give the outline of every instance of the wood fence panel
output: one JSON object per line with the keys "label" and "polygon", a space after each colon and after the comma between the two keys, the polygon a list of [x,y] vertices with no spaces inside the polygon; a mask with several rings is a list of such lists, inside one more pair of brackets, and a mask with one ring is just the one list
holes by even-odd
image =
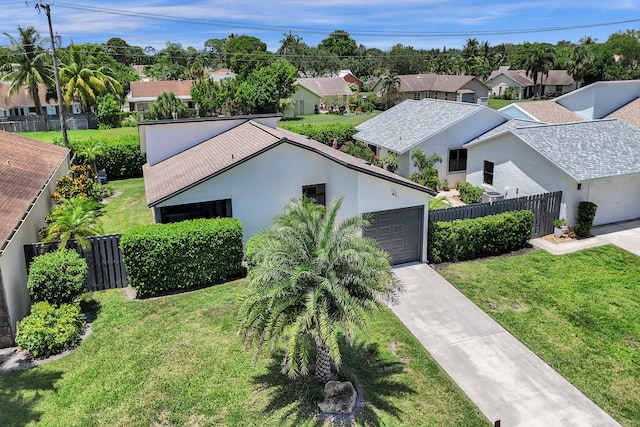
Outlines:
{"label": "wood fence panel", "polygon": [[[88,239],[91,244],[91,251],[84,252],[76,243],[74,249],[87,261],[88,271],[87,279],[88,281],[88,290],[93,291],[126,287],[129,283],[128,278],[119,245],[121,234],[92,237]],[[56,249],[56,244],[48,244],[37,243],[24,246],[25,260],[28,269],[33,258],[37,256]]]}
{"label": "wood fence panel", "polygon": [[547,193],[508,199],[486,203],[479,203],[445,209],[429,210],[429,222],[451,221],[459,219],[470,219],[517,210],[531,210],[534,214],[534,224],[532,232],[532,237],[540,237],[553,233],[553,220],[558,219],[559,216],[562,193],[562,191]]}

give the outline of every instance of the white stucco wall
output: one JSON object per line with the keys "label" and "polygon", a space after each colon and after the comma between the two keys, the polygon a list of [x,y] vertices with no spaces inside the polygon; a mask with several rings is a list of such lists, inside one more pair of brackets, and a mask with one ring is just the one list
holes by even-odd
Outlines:
{"label": "white stucco wall", "polygon": [[[182,193],[162,203],[157,207],[231,198],[233,216],[241,220],[244,228],[244,243],[259,230],[270,225],[273,219],[283,213],[283,208],[291,198],[300,198],[302,194],[302,186],[322,183],[326,183],[326,200],[328,204],[339,195],[345,196],[340,213],[340,218],[368,212],[423,205],[427,216],[428,195],[423,192],[403,186],[347,168],[314,152],[284,143],[220,175]],[[426,221],[423,239],[426,239]],[[426,262],[426,250],[423,257]],[[426,248],[425,240],[422,248]]]}
{"label": "white stucco wall", "polygon": [[[153,165],[174,155],[220,134],[246,121],[241,118],[237,119],[207,120],[178,121],[171,123],[153,124],[153,122],[139,124],[139,133],[142,153],[146,155],[147,163]],[[252,117],[253,121],[275,128],[279,117],[273,116],[271,117]]]}
{"label": "white stucco wall", "polygon": [[524,95],[524,91],[522,86],[516,82],[509,78],[503,74],[500,74],[489,81],[488,84],[491,88],[491,96],[499,96],[505,93],[506,88],[511,87],[514,89],[515,93],[517,99],[523,99]]}
{"label": "white stucco wall", "polygon": [[636,98],[640,96],[640,80],[629,80],[631,81],[600,82],[582,88],[556,100],[558,103],[588,119],[598,119],[602,118]]}
{"label": "white stucco wall", "polygon": [[283,115],[286,117],[292,117],[302,115],[314,114],[316,106],[320,108],[320,97],[302,86],[298,85],[292,97],[294,101],[295,105],[286,110]]}
{"label": "white stucco wall", "polygon": [[49,212],[53,203],[52,196],[55,189],[57,179],[65,176],[69,168],[68,156],[60,165],[44,189],[38,197],[31,210],[0,256],[0,271],[13,332],[15,334],[16,322],[23,318],[27,313],[31,303],[29,293],[26,285],[27,281],[27,273],[23,245],[40,241],[39,230],[46,225],[44,218]]}

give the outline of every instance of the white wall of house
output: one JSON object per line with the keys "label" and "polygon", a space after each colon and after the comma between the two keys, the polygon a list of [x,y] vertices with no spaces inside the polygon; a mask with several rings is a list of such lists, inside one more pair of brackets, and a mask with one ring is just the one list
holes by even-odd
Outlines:
{"label": "white wall of house", "polygon": [[314,114],[316,107],[320,108],[320,97],[299,84],[292,96],[294,101],[294,105],[286,110],[283,114],[284,117],[294,117],[304,115]]}
{"label": "white wall of house", "polygon": [[259,230],[270,225],[274,218],[282,214],[284,207],[291,198],[301,198],[303,185],[326,184],[326,200],[328,204],[339,195],[345,196],[340,214],[341,219],[361,213],[423,205],[427,214],[428,197],[426,193],[400,185],[350,169],[309,150],[286,143],[283,143],[237,166],[224,173],[173,197],[153,209],[165,206],[226,199],[232,199],[232,214],[242,222],[244,229],[244,243]]}
{"label": "white wall of house", "polygon": [[640,218],[640,173],[598,179],[589,181],[582,184],[582,188],[585,199],[594,203],[598,206],[594,221],[594,225],[604,224],[638,218]]}
{"label": "white wall of house", "polygon": [[[225,119],[219,120],[177,121],[173,123],[163,123],[155,126],[153,122],[139,124],[139,130],[141,149],[149,164],[153,165],[172,156],[222,133],[246,121],[246,119]],[[270,117],[257,117],[251,119],[257,122],[275,128],[279,117],[274,116]]]}
{"label": "white wall of house", "polygon": [[640,96],[640,80],[629,80],[631,81],[599,82],[582,88],[556,100],[560,104],[588,119],[600,119]]}
{"label": "white wall of house", "polygon": [[68,156],[59,166],[46,186],[36,199],[32,208],[0,256],[0,271],[13,332],[15,336],[16,322],[23,318],[27,313],[31,303],[27,285],[27,271],[23,246],[40,241],[39,232],[46,224],[44,219],[49,212],[53,203],[52,195],[55,190],[56,180],[66,175],[69,168]]}
{"label": "white wall of house", "polygon": [[491,88],[491,96],[500,96],[504,94],[507,88],[511,87],[515,90],[516,99],[524,99],[524,88],[519,84],[503,74],[499,74],[499,75],[490,80],[488,84]]}
{"label": "white wall of house", "polygon": [[413,164],[411,157],[416,150],[420,149],[428,155],[435,153],[439,154],[443,161],[435,165],[438,171],[438,176],[442,183],[446,178],[450,186],[454,187],[456,183],[465,181],[465,175],[464,171],[449,172],[448,168],[449,150],[454,149],[462,149],[463,145],[482,134],[494,128],[504,122],[504,118],[494,113],[494,111],[487,109],[482,109],[470,116],[469,116],[423,142],[417,146],[399,156],[399,169],[395,172],[402,176],[407,177],[418,170]]}

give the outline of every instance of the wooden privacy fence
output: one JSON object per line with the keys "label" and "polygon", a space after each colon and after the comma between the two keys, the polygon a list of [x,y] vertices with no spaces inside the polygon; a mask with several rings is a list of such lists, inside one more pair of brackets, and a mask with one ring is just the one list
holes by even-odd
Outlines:
{"label": "wooden privacy fence", "polygon": [[468,219],[497,214],[509,211],[524,210],[531,210],[534,215],[534,224],[532,233],[532,237],[541,237],[545,235],[553,233],[554,226],[552,221],[559,218],[560,208],[562,195],[562,191],[520,197],[485,203],[479,203],[445,209],[429,210],[429,222],[452,221],[458,219]]}
{"label": "wooden privacy fence", "polygon": [[[127,287],[129,282],[119,246],[121,234],[92,237],[88,239],[91,244],[91,250],[86,252],[76,244],[74,248],[82,257],[86,259],[88,267],[88,290],[93,291]],[[58,244],[35,243],[26,245],[24,247],[26,265],[28,270],[32,260],[37,256],[56,249]]]}

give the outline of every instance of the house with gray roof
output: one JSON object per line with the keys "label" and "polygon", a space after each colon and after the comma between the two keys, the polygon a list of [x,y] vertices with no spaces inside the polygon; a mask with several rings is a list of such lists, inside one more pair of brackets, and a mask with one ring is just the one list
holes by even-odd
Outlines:
{"label": "house with gray roof", "polygon": [[[487,85],[474,76],[454,75],[428,74],[416,74],[414,75],[398,75],[400,83],[397,90],[399,97],[398,102],[409,100],[434,99],[465,102],[472,103],[476,103],[487,99],[490,89]],[[370,89],[377,95],[381,96],[385,77],[383,76],[378,79]]]}
{"label": "house with gray roof", "polygon": [[504,115],[483,105],[430,99],[422,99],[421,101],[407,100],[357,126],[354,138],[370,146],[380,158],[390,152],[398,155],[399,164],[396,173],[406,177],[417,171],[410,156],[417,150],[421,150],[427,154],[438,154],[444,162],[435,165],[441,182],[447,179],[450,185],[464,181],[467,167],[467,151],[462,145],[506,122],[508,118]]}
{"label": "house with gray roof", "polygon": [[550,70],[546,73],[539,73],[537,79],[536,88],[532,79],[525,70],[511,70],[509,66],[501,66],[498,70],[494,70],[490,75],[486,83],[491,89],[490,95],[494,97],[502,96],[510,90],[514,99],[525,99],[530,98],[535,95],[539,91],[541,95],[552,96],[559,96],[577,89],[580,86],[566,70]]}
{"label": "house with gray roof", "polygon": [[571,226],[575,225],[577,204],[581,201],[590,201],[598,206],[594,225],[634,219],[640,216],[640,130],[619,119],[607,119],[558,124],[537,124],[518,122],[495,129],[479,138],[464,145],[468,152],[467,171],[467,182],[485,189],[503,194],[508,198],[562,190],[561,217],[566,219]]}
{"label": "house with gray roof", "polygon": [[349,97],[354,93],[347,82],[343,77],[322,77],[318,78],[298,78],[295,84],[296,90],[292,96],[294,105],[282,114],[286,117],[293,117],[301,115],[317,114],[330,108],[338,108],[341,106],[348,106]]}
{"label": "house with gray roof", "polygon": [[259,230],[271,224],[291,198],[309,197],[324,205],[339,196],[344,197],[340,218],[366,213],[371,215],[372,223],[365,235],[376,239],[391,255],[394,263],[426,261],[428,200],[435,192],[382,168],[368,164],[341,151],[298,134],[276,128],[280,115],[265,115],[144,122],[139,124],[141,147],[148,161],[143,168],[147,204],[152,209],[155,221],[162,223],[202,217],[236,217],[243,223],[244,243]]}

